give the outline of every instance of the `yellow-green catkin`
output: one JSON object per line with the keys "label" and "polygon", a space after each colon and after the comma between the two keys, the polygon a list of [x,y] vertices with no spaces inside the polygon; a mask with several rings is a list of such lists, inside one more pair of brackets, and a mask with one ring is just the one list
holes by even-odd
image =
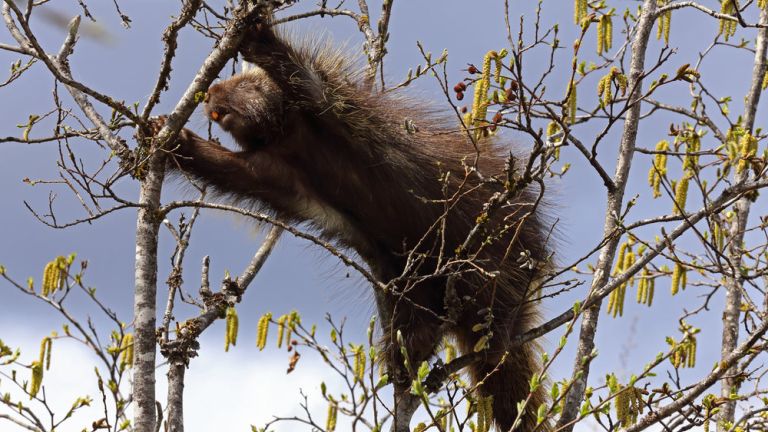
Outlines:
{"label": "yellow-green catkin", "polygon": [[471,125],[474,129],[474,135],[476,140],[488,135],[486,116],[489,103],[488,98],[488,92],[490,88],[492,64],[495,64],[495,69],[494,78],[496,82],[500,82],[502,65],[501,60],[507,52],[498,53],[495,51],[488,51],[484,57],[481,77],[475,84],[475,89],[470,121],[464,123]]}
{"label": "yellow-green catkin", "polygon": [[286,322],[288,318],[288,315],[283,315],[278,318],[277,323],[278,328],[277,341],[277,347],[280,348],[282,347],[284,333],[286,325]]}
{"label": "yellow-green catkin", "polygon": [[288,316],[286,322],[284,338],[287,347],[291,345],[292,334],[295,329],[297,324],[301,322],[300,316],[297,311],[293,310]]}
{"label": "yellow-green catkin", "polygon": [[683,170],[693,172],[698,168],[699,158],[698,154],[701,150],[701,136],[696,131],[692,130],[686,132],[683,138],[686,144],[686,155],[683,162]]}
{"label": "yellow-green catkin", "polygon": [[629,413],[629,403],[628,392],[622,388],[619,393],[615,396],[614,401],[617,419],[623,423],[625,418],[627,418]]}
{"label": "yellow-green catkin", "polygon": [[[671,19],[672,11],[668,10],[659,16],[657,20],[657,39],[661,40],[663,38],[667,46],[669,43],[669,39],[671,23]],[[669,0],[658,0],[658,6],[661,7],[666,6]]]}
{"label": "yellow-green catkin", "polygon": [[728,158],[721,175],[726,175],[730,167],[738,164],[740,159],[740,154],[741,138],[744,134],[744,131],[741,127],[737,126],[728,129],[724,145]]}
{"label": "yellow-green catkin", "polygon": [[486,417],[484,411],[484,406],[482,403],[482,395],[475,401],[477,416],[477,423],[475,431],[482,431],[486,429],[485,420]]}
{"label": "yellow-green catkin", "polygon": [[490,429],[490,426],[493,422],[493,397],[492,395],[483,398],[483,402],[485,406],[484,410],[486,417],[485,421],[488,426],[488,429]]}
{"label": "yellow-green catkin", "polygon": [[768,0],[757,0],[757,4],[759,8],[764,9],[768,9]]}
{"label": "yellow-green catkin", "polygon": [[257,328],[257,347],[261,350],[265,349],[267,338],[269,325],[272,318],[272,313],[268,312],[261,317],[258,323]]}
{"label": "yellow-green catkin", "polygon": [[[768,89],[768,71],[765,72],[762,83],[762,89],[764,90]],[[768,2],[768,0],[764,0],[767,2]]]}
{"label": "yellow-green catkin", "polygon": [[619,391],[616,395],[614,402],[616,410],[616,415],[622,426],[626,428],[635,423],[643,407],[643,403],[640,391],[632,386],[624,387],[619,385]]}
{"label": "yellow-green catkin", "polygon": [[477,419],[477,425],[475,431],[478,432],[488,432],[493,422],[493,411],[492,407],[493,403],[493,396],[479,396],[476,401]]}
{"label": "yellow-green catkin", "polygon": [[[629,248],[625,254],[622,270],[626,271],[634,264],[636,257],[635,253]],[[632,277],[624,283],[634,287],[634,277]]]}
{"label": "yellow-green catkin", "polygon": [[[632,249],[635,240],[631,238],[621,244],[613,273],[614,277],[621,274],[634,264],[636,256]],[[623,312],[627,286],[634,283],[633,278],[616,287],[610,294],[609,299],[607,313],[612,315],[614,318],[618,316],[623,316]]]}
{"label": "yellow-green catkin", "polygon": [[555,122],[549,122],[547,126],[546,133],[546,134],[548,138],[553,136],[561,131],[561,129],[559,125]]}
{"label": "yellow-green catkin", "polygon": [[691,336],[692,340],[689,341],[686,345],[686,366],[689,368],[694,368],[696,363],[696,351],[697,345],[695,337]]}
{"label": "yellow-green catkin", "polygon": [[[564,137],[560,139],[554,140],[552,137],[561,132],[561,129],[558,123],[553,121],[548,123],[546,130],[546,135],[549,142],[555,144],[564,140]],[[554,147],[553,156],[555,160],[559,160],[560,156],[560,144]]]}
{"label": "yellow-green catkin", "polygon": [[711,420],[714,416],[715,413],[713,412],[716,406],[715,402],[718,397],[710,393],[702,399],[702,406],[706,409],[705,416],[705,420],[703,426],[703,432],[710,432]]}
{"label": "yellow-green catkin", "polygon": [[713,225],[712,232],[712,240],[714,244],[718,251],[723,251],[725,242],[725,234],[720,224],[716,220],[711,224]]}
{"label": "yellow-green catkin", "polygon": [[59,256],[47,264],[44,269],[42,284],[42,296],[48,296],[63,288],[66,282],[68,264],[66,258],[62,256]]}
{"label": "yellow-green catkin", "polygon": [[614,276],[619,274],[623,268],[624,258],[626,254],[627,249],[630,247],[629,242],[625,242],[620,245],[617,259],[614,270]]}
{"label": "yellow-green catkin", "polygon": [[637,300],[638,304],[645,304],[649,306],[653,306],[652,305],[655,289],[655,279],[650,276],[650,272],[646,269],[643,269],[638,283]]}
{"label": "yellow-green catkin", "polygon": [[682,287],[683,291],[687,284],[687,271],[684,265],[678,262],[675,265],[673,269],[671,283],[671,291],[672,295],[676,295]]}
{"label": "yellow-green catkin", "polygon": [[120,351],[119,366],[121,371],[132,367],[134,362],[134,338],[132,333],[126,333],[121,340]]}
{"label": "yellow-green catkin", "polygon": [[356,379],[361,382],[363,381],[366,368],[366,363],[367,361],[365,351],[363,345],[353,347],[354,362],[353,369]]}
{"label": "yellow-green catkin", "polygon": [[700,332],[700,329],[694,327],[684,322],[680,325],[680,330],[684,335],[683,339],[679,342],[667,336],[667,342],[670,346],[670,361],[674,368],[695,368],[696,362],[697,340],[695,335]]}
{"label": "yellow-green catkin", "polygon": [[613,92],[612,91],[611,79],[611,75],[607,74],[598,81],[598,99],[599,97],[601,107],[605,107],[609,105],[612,101]]}
{"label": "yellow-green catkin", "polygon": [[493,57],[495,65],[494,80],[499,85],[502,81],[503,61],[502,63],[503,58],[507,55],[507,49],[502,49],[497,55]]}
{"label": "yellow-green catkin", "polygon": [[684,212],[687,199],[688,192],[689,186],[690,174],[686,172],[680,180],[675,186],[675,194],[674,199],[673,214],[680,215]]}
{"label": "yellow-green catkin", "polygon": [[570,81],[567,90],[567,96],[568,96],[566,108],[567,108],[567,117],[569,124],[575,124],[576,120],[577,108],[577,90],[574,81]]}
{"label": "yellow-green catkin", "polygon": [[756,153],[757,153],[758,143],[757,139],[747,132],[739,139],[739,158],[736,169],[737,173],[741,173],[749,166],[749,162],[751,158],[755,157]]}
{"label": "yellow-green catkin", "polygon": [[626,294],[626,283],[622,283],[619,287],[615,288],[609,295],[609,302],[607,310],[607,313],[612,315],[614,318],[618,316],[623,316],[624,301]]}
{"label": "yellow-green catkin", "polygon": [[337,421],[338,409],[338,403],[335,401],[330,401],[329,404],[327,417],[326,428],[326,432],[331,432],[335,431]]}
{"label": "yellow-green catkin", "polygon": [[44,369],[42,362],[38,361],[33,361],[30,367],[32,372],[32,375],[28,392],[31,399],[37,396],[42,384]]}
{"label": "yellow-green catkin", "polygon": [[39,361],[41,365],[45,365],[45,369],[48,370],[50,369],[51,356],[52,342],[52,337],[45,337],[41,342],[39,357]]}
{"label": "yellow-green catkin", "polygon": [[226,313],[226,319],[225,342],[225,351],[228,351],[230,346],[236,346],[238,333],[239,329],[239,319],[235,307],[228,307]]}
{"label": "yellow-green catkin", "polygon": [[601,104],[601,107],[605,107],[613,102],[613,97],[614,83],[616,84],[616,88],[620,91],[622,96],[626,95],[628,81],[626,76],[616,67],[612,67],[609,73],[601,78],[598,83],[598,98]]}
{"label": "yellow-green catkin", "polygon": [[[732,20],[720,19],[719,24],[719,33],[723,35],[725,41],[728,41],[730,37],[734,35],[736,31],[738,24],[736,20]],[[736,6],[734,0],[721,0],[721,8],[720,13],[728,15],[734,15],[736,11]]]}
{"label": "yellow-green catkin", "polygon": [[608,51],[612,48],[613,34],[613,29],[612,16],[615,9],[611,9],[608,13],[601,15],[597,24],[597,53],[600,55]]}
{"label": "yellow-green catkin", "polygon": [[667,170],[667,155],[666,153],[669,149],[669,141],[663,140],[658,142],[655,148],[656,152],[653,161],[652,166],[649,171],[648,178],[649,184],[652,188],[653,192],[653,197],[656,198],[661,197],[660,186],[662,179],[666,176]]}
{"label": "yellow-green catkin", "polygon": [[670,356],[669,358],[670,362],[675,369],[679,368],[683,360],[684,354],[680,349],[678,343],[671,338],[667,336],[667,342],[670,346]]}
{"label": "yellow-green catkin", "polygon": [[588,0],[574,0],[574,24],[580,24],[582,20],[587,14]]}

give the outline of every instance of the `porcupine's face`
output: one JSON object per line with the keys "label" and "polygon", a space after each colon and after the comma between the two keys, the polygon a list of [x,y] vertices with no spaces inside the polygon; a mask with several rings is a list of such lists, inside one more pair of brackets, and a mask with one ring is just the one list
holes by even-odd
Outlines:
{"label": "porcupine's face", "polygon": [[270,135],[280,127],[280,120],[283,114],[282,92],[274,81],[261,69],[255,68],[213,85],[209,89],[206,95],[204,106],[206,116],[218,124],[223,129],[232,134],[238,144],[244,148],[261,146],[268,140]]}

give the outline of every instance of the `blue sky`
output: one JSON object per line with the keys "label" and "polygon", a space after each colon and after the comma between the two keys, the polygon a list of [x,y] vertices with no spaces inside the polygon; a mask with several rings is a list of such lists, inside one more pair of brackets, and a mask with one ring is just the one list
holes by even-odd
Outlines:
{"label": "blue sky", "polygon": [[[338,318],[346,317],[349,329],[362,338],[373,310],[369,288],[352,272],[317,247],[285,235],[239,307],[241,323],[240,346],[228,354],[223,353],[223,325],[215,326],[205,334],[200,358],[194,360],[190,370],[188,392],[190,430],[209,430],[205,424],[228,424],[231,430],[244,430],[248,424],[261,424],[277,411],[288,414],[296,406],[299,385],[317,394],[317,377],[325,374],[321,366],[309,358],[301,361],[298,373],[284,377],[285,353],[269,349],[257,355],[254,347],[256,319],[267,310],[277,315],[297,308],[306,322],[321,322],[327,312]],[[27,145],[0,143],[0,185],[3,207],[0,217],[0,261],[17,280],[33,276],[39,281],[44,264],[57,255],[73,252],[90,263],[85,279],[126,322],[131,320],[134,247],[135,211],[123,211],[87,225],[61,231],[45,227],[33,219],[22,202],[44,210],[50,190],[57,194],[57,213],[62,220],[83,215],[75,200],[62,188],[26,185],[20,180],[55,177],[57,149],[55,144]],[[416,45],[417,40],[437,56],[444,48],[449,50],[450,83],[462,80],[467,63],[479,63],[485,51],[505,47],[503,1],[487,1],[482,9],[473,2],[453,0],[396,0],[386,63],[389,83],[400,81],[408,69],[423,62]],[[117,98],[144,103],[153,85],[162,52],[160,36],[171,15],[178,14],[178,2],[140,0],[120,5],[133,21],[131,29],[123,29],[109,2],[91,4],[92,10],[112,36],[108,43],[82,38],[70,60],[75,78]],[[627,301],[624,318],[615,320],[604,315],[597,342],[601,354],[594,364],[593,382],[599,382],[609,369],[628,376],[666,347],[664,335],[674,335],[682,304],[699,295],[693,288],[671,300],[666,286],[657,286],[657,300],[652,310]],[[566,150],[563,157],[574,164],[568,177],[551,183],[553,212],[560,221],[559,261],[564,264],[594,246],[602,231],[605,196],[600,180],[573,151]],[[185,264],[186,291],[196,291],[202,256],[212,256],[211,279],[219,280],[226,269],[238,275],[258,247],[262,230],[233,216],[207,211],[199,221]],[[0,336],[7,344],[30,347],[29,356],[35,356],[38,340],[63,323],[49,308],[0,283]],[[50,74],[39,64],[13,85],[0,89],[0,136],[21,135],[15,124],[25,123],[29,114],[52,110]],[[733,95],[732,111],[739,112],[751,66],[751,55],[724,50],[708,62],[706,76],[722,95]],[[171,86],[155,112],[164,114],[174,105],[210,49],[210,42],[187,29],[182,33]],[[703,49],[717,31],[717,23],[685,10],[673,17],[671,46],[680,47],[667,69],[697,60],[693,47]],[[556,75],[547,85],[551,95],[564,93],[571,43],[578,33],[572,21],[572,1],[552,0],[544,1],[545,23],[559,22],[564,49],[559,55],[562,79]],[[260,403],[233,406],[236,415],[219,418],[202,409],[200,391],[226,383],[221,400],[242,401],[243,395],[255,395],[264,386],[287,397]],[[354,22],[345,17],[306,20],[290,26],[300,33],[327,32],[335,41],[346,41],[352,50],[359,50],[362,39]],[[665,212],[670,202],[651,201],[645,181],[649,159],[637,157],[627,197],[641,193],[641,202],[632,218]],[[649,148],[666,135],[669,116],[643,123],[638,144]],[[440,105],[445,103],[434,79],[426,76],[408,91]],[[32,20],[45,48],[57,50],[65,30]],[[584,287],[545,304],[544,316],[556,315],[586,293]],[[55,347],[54,362],[73,362],[81,365],[89,359],[75,345]],[[511,10],[513,26],[525,15],[530,30],[534,1],[513,0]],[[159,282],[166,279],[173,242],[167,232],[162,232]],[[701,343],[699,357],[706,366],[685,374],[694,377],[707,370],[719,351],[717,344]],[[612,174],[619,129],[613,132],[602,148],[600,159]],[[81,156],[93,166],[105,152],[88,142],[74,141]],[[693,323],[711,331],[709,340],[719,340],[719,312]],[[558,379],[568,372],[573,358],[567,350],[552,375]],[[543,67],[546,56],[534,53],[525,64],[532,75]],[[77,314],[96,314],[94,309],[80,298],[68,304]],[[184,195],[184,188],[177,183],[164,188],[164,202]],[[505,130],[501,138],[525,148],[526,138]],[[199,109],[187,127],[202,132],[206,124]],[[129,197],[137,197],[137,184],[125,179],[119,188]],[[595,128],[584,127],[575,129],[582,141],[589,142]],[[76,2],[51,6],[70,15],[77,13]],[[583,59],[595,61],[593,30]],[[0,50],[0,66],[14,61],[20,56]],[[32,137],[51,134],[42,123],[33,130]],[[685,88],[667,92],[668,99],[686,95]],[[634,1],[611,1],[620,12]],[[654,40],[649,58],[653,59],[662,45]],[[183,308],[175,315],[181,319],[191,316],[191,310]],[[313,2],[303,1],[295,10],[308,10]],[[556,341],[563,332],[555,331],[545,340]],[[10,43],[9,35],[0,31],[0,42]],[[595,98],[585,87],[583,98]],[[688,20],[697,20],[697,26],[686,26]],[[370,6],[378,14],[378,1]]]}

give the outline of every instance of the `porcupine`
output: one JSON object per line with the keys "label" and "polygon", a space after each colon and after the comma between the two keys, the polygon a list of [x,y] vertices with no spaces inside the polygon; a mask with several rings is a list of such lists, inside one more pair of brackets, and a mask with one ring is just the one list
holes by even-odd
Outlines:
{"label": "porcupine", "polygon": [[[546,223],[539,203],[540,188],[529,186],[516,191],[505,201],[489,207],[486,203],[508,190],[515,159],[493,137],[484,139],[478,151],[466,134],[426,104],[398,93],[372,90],[345,53],[327,44],[295,44],[274,32],[268,24],[255,24],[239,47],[244,60],[256,67],[210,86],[203,105],[207,116],[232,136],[240,149],[235,152],[184,129],[180,133],[169,169],[183,172],[239,204],[264,206],[284,221],[311,223],[321,235],[359,253],[379,282],[395,281],[384,299],[393,306],[391,323],[383,323],[383,343],[397,391],[407,391],[411,377],[403,376],[402,355],[394,336],[398,330],[409,359],[415,366],[433,357],[446,336],[454,338],[463,353],[481,353],[468,369],[474,382],[482,381],[480,396],[492,395],[494,420],[499,431],[509,431],[517,415],[517,403],[529,395],[529,381],[539,366],[536,342],[511,347],[511,340],[533,326],[537,320],[535,286],[550,255]],[[536,426],[536,410],[545,399],[542,387],[532,394],[518,431],[547,430],[547,424]],[[475,226],[480,230],[466,240]]]}

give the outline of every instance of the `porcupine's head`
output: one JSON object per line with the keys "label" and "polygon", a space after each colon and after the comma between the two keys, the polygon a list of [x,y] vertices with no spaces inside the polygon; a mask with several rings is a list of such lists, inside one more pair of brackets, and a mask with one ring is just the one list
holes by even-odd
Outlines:
{"label": "porcupine's head", "polygon": [[210,87],[205,97],[204,108],[206,116],[218,124],[223,129],[233,135],[238,144],[245,149],[262,146],[269,139],[271,132],[279,130],[283,111],[283,94],[278,86],[262,69],[253,68],[247,71],[215,84]]}

